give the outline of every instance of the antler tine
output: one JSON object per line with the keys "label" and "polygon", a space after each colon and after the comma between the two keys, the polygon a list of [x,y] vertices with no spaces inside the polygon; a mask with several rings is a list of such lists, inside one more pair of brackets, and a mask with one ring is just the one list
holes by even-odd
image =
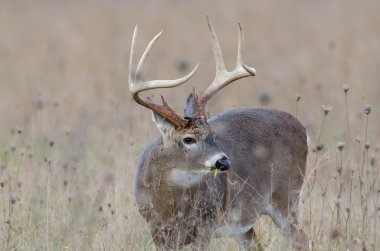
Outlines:
{"label": "antler tine", "polygon": [[212,26],[209,16],[207,16],[207,20],[210,33],[211,33],[211,37],[213,52],[215,60],[216,68],[216,75],[218,75],[224,73],[226,70],[224,62],[223,55],[221,49],[220,44],[217,37],[215,32]]}
{"label": "antler tine", "polygon": [[244,64],[243,60],[244,42],[244,38],[242,26],[240,22],[238,24],[239,29],[238,30],[239,35],[238,36],[238,52],[236,68],[234,69],[238,69],[240,65],[241,66],[249,73],[253,76],[257,75],[256,74],[256,70],[255,69]]}
{"label": "antler tine", "polygon": [[153,46],[162,33],[162,31],[155,36],[150,42],[144,52],[138,64],[134,73],[132,68],[134,55],[135,51],[135,46],[138,28],[137,24],[134,30],[131,47],[129,63],[129,74],[128,78],[129,84],[129,88],[132,94],[134,100],[139,104],[159,114],[167,119],[171,122],[178,127],[183,127],[187,125],[187,120],[183,119],[178,115],[168,106],[166,102],[162,96],[162,105],[157,105],[146,99],[142,99],[139,95],[140,92],[153,89],[162,88],[169,88],[177,86],[182,84],[189,80],[194,74],[198,67],[198,65],[186,76],[178,79],[172,80],[159,80],[143,81],[139,82],[138,75],[141,73],[142,67],[147,58],[148,57]]}
{"label": "antler tine", "polygon": [[134,29],[131,46],[129,62],[129,72],[128,79],[130,91],[133,87],[133,83],[135,82],[135,76],[132,76],[132,68],[134,55],[134,51],[137,34],[138,29],[138,25],[136,25]]}
{"label": "antler tine", "polygon": [[161,31],[151,40],[144,52],[137,66],[135,74],[135,79],[134,79],[136,82],[136,77],[139,77],[139,75],[141,72],[142,67],[145,62],[145,61],[149,55],[152,48],[155,43],[159,38],[161,35],[163,31]]}
{"label": "antler tine", "polygon": [[221,89],[227,85],[237,80],[242,78],[256,75],[256,71],[255,69],[244,64],[242,57],[243,53],[243,34],[242,27],[240,23],[238,25],[238,40],[239,38],[238,44],[237,61],[235,69],[229,73],[225,68],[223,59],[222,54],[219,43],[213,28],[212,27],[209,17],[207,16],[208,23],[211,36],[212,43],[214,55],[216,63],[216,73],[215,77],[213,81],[207,89],[202,93],[201,98],[201,103],[204,110],[207,101]]}

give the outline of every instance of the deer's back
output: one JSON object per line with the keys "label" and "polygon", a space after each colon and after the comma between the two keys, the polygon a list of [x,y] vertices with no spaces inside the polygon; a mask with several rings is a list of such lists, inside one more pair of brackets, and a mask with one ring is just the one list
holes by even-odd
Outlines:
{"label": "deer's back", "polygon": [[294,153],[303,152],[307,146],[306,141],[307,140],[306,131],[302,124],[290,114],[282,111],[271,109],[259,109],[248,108],[244,109],[235,109],[215,116],[209,119],[208,121],[214,130],[221,143],[227,147],[234,146],[241,147],[243,152],[248,145],[260,145],[265,147],[280,143],[288,145],[287,149]]}

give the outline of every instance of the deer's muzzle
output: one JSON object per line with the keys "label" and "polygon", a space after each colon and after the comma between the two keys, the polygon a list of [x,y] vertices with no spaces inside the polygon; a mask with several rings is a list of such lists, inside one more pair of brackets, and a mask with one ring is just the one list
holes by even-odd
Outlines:
{"label": "deer's muzzle", "polygon": [[231,162],[226,156],[216,161],[215,166],[215,168],[220,170],[223,171],[229,170],[229,169],[231,165]]}

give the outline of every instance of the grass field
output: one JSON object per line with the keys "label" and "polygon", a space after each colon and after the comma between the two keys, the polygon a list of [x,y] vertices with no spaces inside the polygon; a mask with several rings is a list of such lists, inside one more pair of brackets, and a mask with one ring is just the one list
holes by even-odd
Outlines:
{"label": "grass field", "polygon": [[[151,112],[132,102],[127,84],[129,51],[134,25],[139,23],[138,55],[155,34],[164,28],[164,33],[144,68],[145,79],[178,78],[199,62],[199,70],[189,83],[174,89],[150,92],[154,99],[161,91],[178,113],[183,110],[185,98],[194,86],[201,92],[214,78],[214,64],[205,15],[210,15],[222,47],[227,65],[231,70],[235,62],[237,39],[237,22],[241,20],[245,34],[245,62],[257,69],[257,77],[242,80],[226,88],[210,101],[208,108],[211,116],[235,107],[267,107],[283,110],[295,115],[306,127],[314,145],[309,154],[306,180],[300,207],[302,227],[310,240],[308,250],[380,250],[380,152],[380,30],[380,2],[367,0],[361,1],[300,1],[226,1],[148,1],[144,0],[76,1],[32,0],[3,1],[0,6],[0,250],[154,250],[148,227],[134,205],[134,178],[137,162],[146,144],[160,134],[151,121]],[[259,239],[267,250],[283,250],[285,241],[270,219],[263,218],[255,228]],[[237,250],[235,243],[229,239],[213,240],[209,250]],[[324,112],[322,106],[334,107],[330,112]]]}

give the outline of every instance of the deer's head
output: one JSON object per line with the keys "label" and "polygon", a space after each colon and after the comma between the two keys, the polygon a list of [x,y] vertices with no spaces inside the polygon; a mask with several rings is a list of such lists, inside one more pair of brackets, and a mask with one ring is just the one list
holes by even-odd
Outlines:
{"label": "deer's head", "polygon": [[148,45],[139,62],[134,72],[132,74],[132,65],[137,29],[137,25],[134,31],[130,56],[129,69],[129,87],[135,102],[153,111],[153,119],[161,133],[163,140],[163,151],[168,152],[180,159],[184,159],[190,164],[188,168],[197,169],[207,168],[210,169],[218,169],[224,171],[230,168],[231,163],[228,157],[220,148],[216,142],[215,135],[208,124],[205,109],[208,100],[222,88],[238,79],[250,76],[254,76],[256,72],[254,68],[249,67],[244,64],[242,59],[243,49],[243,35],[241,26],[239,23],[239,37],[237,63],[234,71],[228,72],[225,67],[222,54],[218,40],[208,18],[208,24],[212,40],[212,44],[216,65],[216,75],[214,80],[208,88],[198,97],[195,92],[191,93],[187,99],[184,118],[178,115],[171,109],[162,96],[162,105],[155,104],[151,100],[141,98],[138,94],[142,91],[158,88],[168,88],[177,86],[184,83],[191,78],[197,69],[198,65],[186,76],[182,78],[174,80],[166,80],[138,81],[142,67],[152,47],[161,34],[156,35]]}

